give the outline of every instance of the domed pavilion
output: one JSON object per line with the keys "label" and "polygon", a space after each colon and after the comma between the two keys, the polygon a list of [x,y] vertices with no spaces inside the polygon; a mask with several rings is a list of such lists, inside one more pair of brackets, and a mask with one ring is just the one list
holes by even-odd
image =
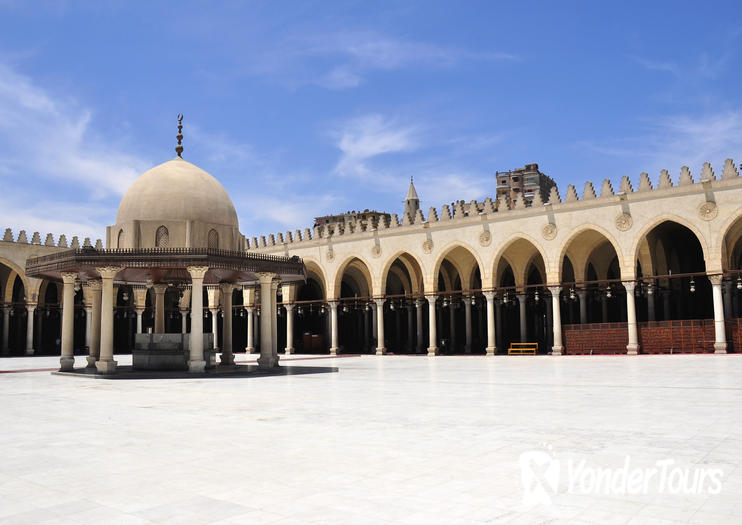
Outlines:
{"label": "domed pavilion", "polygon": [[[134,181],[121,200],[115,224],[107,228],[107,248],[100,250],[88,247],[28,259],[25,270],[28,276],[63,281],[61,352],[61,371],[69,371],[74,369],[73,341],[74,291],[76,286],[87,284],[93,292],[92,333],[88,366],[94,366],[99,374],[114,374],[117,368],[113,355],[114,284],[155,288],[155,334],[137,334],[133,359],[134,367],[163,370],[187,368],[190,372],[200,373],[213,364],[213,334],[203,334],[203,285],[221,285],[225,311],[231,311],[232,287],[260,284],[260,299],[265,315],[261,316],[261,343],[259,365],[267,369],[278,365],[276,342],[271,335],[276,322],[276,288],[282,282],[303,281],[306,277],[305,266],[300,258],[248,253],[245,249],[245,238],[240,232],[236,211],[228,193],[215,177],[182,158],[182,126],[179,119],[177,157],[147,171]],[[174,286],[190,292],[190,334],[164,334],[164,290]],[[234,365],[231,337],[225,337],[222,342],[220,366]],[[224,334],[231,334],[231,316],[225,316]]]}

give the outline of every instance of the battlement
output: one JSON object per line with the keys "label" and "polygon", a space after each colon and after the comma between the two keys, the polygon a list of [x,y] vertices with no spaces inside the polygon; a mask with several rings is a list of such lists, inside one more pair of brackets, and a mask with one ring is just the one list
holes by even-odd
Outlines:
{"label": "battlement", "polygon": [[86,237],[81,244],[78,236],[73,236],[69,243],[65,234],[60,234],[56,241],[53,233],[47,233],[42,244],[40,232],[33,232],[30,242],[26,230],[21,230],[15,238],[11,228],[6,228],[3,237],[1,241],[22,244],[27,244],[60,248],[64,249],[69,248],[80,249],[78,248],[93,246],[97,249],[103,249],[103,244],[101,239],[97,239],[93,245],[90,238]]}
{"label": "battlement", "polygon": [[669,192],[705,191],[707,185],[725,184],[730,180],[739,180],[739,172],[732,159],[726,159],[721,176],[717,177],[710,163],[704,163],[697,182],[688,167],[683,165],[675,184],[667,169],[662,169],[654,186],[647,172],[640,173],[636,189],[627,175],[620,179],[618,192],[614,191],[613,183],[607,178],[602,181],[599,194],[591,181],[585,182],[581,198],[574,185],[568,185],[563,199],[557,187],[553,186],[547,196],[536,190],[529,205],[521,194],[513,200],[505,194],[495,199],[488,197],[482,201],[473,200],[468,203],[462,200],[440,206],[440,211],[434,207],[430,207],[426,218],[419,209],[413,217],[405,213],[400,220],[399,214],[391,214],[391,218],[381,217],[375,228],[359,220],[344,221],[341,227],[333,232],[321,224],[309,229],[290,231],[247,239],[247,249],[258,249],[276,246],[300,244],[323,238],[339,239],[369,231],[380,231],[399,228],[422,228],[434,223],[450,221],[481,220],[482,216],[495,219],[502,214],[522,212],[545,214],[564,207],[612,205],[621,200],[641,199],[664,196]]}

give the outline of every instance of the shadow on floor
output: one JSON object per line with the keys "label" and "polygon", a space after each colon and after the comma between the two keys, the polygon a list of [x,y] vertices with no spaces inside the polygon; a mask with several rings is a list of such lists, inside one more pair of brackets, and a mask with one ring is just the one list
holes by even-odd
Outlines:
{"label": "shadow on floor", "polygon": [[235,378],[254,378],[270,376],[280,376],[314,374],[335,373],[340,369],[336,367],[294,366],[280,366],[273,369],[261,369],[255,365],[236,365],[232,367],[216,367],[212,369],[208,369],[203,373],[190,373],[186,371],[157,371],[133,370],[131,366],[118,366],[116,374],[111,375],[99,374],[96,369],[86,368],[78,368],[71,371],[53,371],[53,375],[84,377],[113,380],[167,379],[196,379],[207,378],[212,379]]}

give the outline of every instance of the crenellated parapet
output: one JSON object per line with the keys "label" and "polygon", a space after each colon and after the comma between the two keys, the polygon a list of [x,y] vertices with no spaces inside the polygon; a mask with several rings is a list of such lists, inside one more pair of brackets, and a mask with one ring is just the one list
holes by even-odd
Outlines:
{"label": "crenellated parapet", "polygon": [[2,242],[34,245],[59,248],[72,248],[77,249],[83,247],[94,247],[97,249],[103,249],[103,244],[101,239],[97,239],[93,245],[89,237],[85,237],[81,245],[81,243],[78,236],[73,236],[70,242],[65,234],[61,234],[56,240],[52,233],[47,233],[42,244],[40,232],[32,232],[30,242],[26,230],[21,230],[16,237],[11,228],[6,228],[2,238]]}
{"label": "crenellated parapet", "polygon": [[673,193],[704,192],[707,185],[725,185],[730,181],[739,180],[739,171],[732,159],[726,159],[720,177],[717,177],[710,163],[704,163],[696,181],[687,165],[681,168],[675,183],[668,170],[662,169],[654,183],[647,172],[640,173],[636,181],[625,175],[620,178],[617,192],[609,178],[602,180],[599,193],[593,181],[586,182],[581,196],[574,185],[568,185],[563,199],[556,185],[552,187],[548,195],[542,195],[537,189],[529,204],[520,194],[513,200],[508,193],[495,198],[487,197],[482,201],[472,200],[468,202],[462,200],[444,204],[438,208],[430,207],[426,215],[419,209],[413,214],[406,212],[400,215],[380,216],[375,224],[349,219],[337,223],[337,227],[332,229],[322,224],[300,231],[273,234],[253,238],[247,242],[247,250],[270,249],[277,246],[301,245],[322,240],[329,242],[336,240],[377,235],[387,231],[396,234],[438,224],[442,227],[447,224],[456,224],[468,221],[495,220],[521,214],[528,215],[549,214],[561,208],[578,209],[582,207],[614,206],[617,201],[645,200],[655,198],[663,198]]}

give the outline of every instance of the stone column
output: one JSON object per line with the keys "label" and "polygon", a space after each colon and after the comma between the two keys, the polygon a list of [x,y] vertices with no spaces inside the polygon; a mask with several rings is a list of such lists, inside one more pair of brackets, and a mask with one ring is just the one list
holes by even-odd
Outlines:
{"label": "stone column", "polygon": [[218,341],[218,314],[219,310],[218,307],[214,307],[211,304],[209,310],[211,314],[211,332],[213,335],[213,343],[215,352],[219,350]]}
{"label": "stone column", "polygon": [[471,325],[472,321],[471,316],[471,298],[468,296],[464,296],[463,299],[465,307],[465,353],[471,353],[472,341],[472,327]]}
{"label": "stone column", "polygon": [[517,295],[519,307],[520,340],[523,343],[528,342],[527,337],[527,330],[526,295],[525,293],[521,293]]}
{"label": "stone column", "polygon": [[436,317],[436,305],[437,295],[433,294],[430,294],[425,296],[428,302],[429,314],[429,345],[427,351],[429,356],[434,356],[439,354],[439,350],[437,346]]}
{"label": "stone column", "polygon": [[[496,299],[495,302],[496,322],[496,326],[503,327],[503,315],[502,308],[503,310],[503,305],[501,301]],[[501,330],[496,330],[496,348],[504,348],[503,341],[503,335]]]}
{"label": "stone column", "polygon": [[222,283],[220,287],[222,302],[222,316],[223,320],[222,331],[222,349],[220,365],[227,366],[234,365],[234,361],[232,339],[232,295],[233,285],[228,283]]}
{"label": "stone column", "polygon": [[102,283],[99,279],[94,281],[88,281],[86,285],[90,290],[91,301],[90,328],[89,353],[87,357],[87,368],[96,368],[96,363],[99,359],[100,353],[101,327],[101,300]]}
{"label": "stone column", "polygon": [[734,318],[733,309],[733,302],[734,284],[731,279],[723,283],[724,315],[725,319],[730,319]]}
{"label": "stone column", "polygon": [[423,310],[424,302],[422,299],[418,299],[415,301],[416,311],[416,335],[417,339],[416,344],[416,353],[422,353],[424,345],[423,336]]}
{"label": "stone column", "polygon": [[337,301],[329,301],[328,303],[330,310],[330,332],[331,336],[330,355],[337,355],[338,351],[338,327],[337,308],[338,304]]}
{"label": "stone column", "polygon": [[11,307],[7,306],[3,308],[3,323],[2,346],[2,355],[9,355],[9,329],[10,315]]}
{"label": "stone column", "polygon": [[103,267],[97,269],[101,276],[102,291],[101,308],[100,356],[96,364],[97,372],[103,374],[112,374],[116,372],[117,363],[113,358],[113,335],[114,279],[121,269],[117,267]]}
{"label": "stone column", "polygon": [[272,349],[273,355],[278,356],[278,349],[277,345],[278,341],[277,324],[277,292],[280,282],[277,275],[271,285],[271,308],[267,313],[270,315],[271,323]]}
{"label": "stone column", "polygon": [[451,299],[449,307],[449,318],[450,348],[452,352],[456,351],[457,342],[456,333],[455,314],[455,310],[453,302],[453,299]]}
{"label": "stone column", "polygon": [[272,324],[272,319],[275,314],[275,306],[272,299],[272,284],[276,274],[261,272],[257,274],[260,283],[261,305],[262,315],[260,315],[260,329],[261,333],[260,342],[260,355],[258,362],[260,368],[269,369],[277,367],[279,358],[277,354],[273,352],[274,346]]}
{"label": "stone column", "polygon": [[188,362],[189,372],[194,373],[201,373],[205,371],[206,366],[206,362],[204,358],[203,315],[203,284],[204,276],[210,268],[205,267],[188,267],[187,269],[191,277],[192,284],[191,291],[191,330],[189,339],[190,349],[190,358]]}
{"label": "stone column", "polygon": [[579,304],[580,324],[587,324],[588,320],[587,318],[588,314],[587,307],[587,290],[581,289],[575,291],[579,299]]}
{"label": "stone column", "polygon": [[561,355],[563,351],[562,338],[561,313],[560,302],[560,296],[561,286],[549,286],[552,298],[553,342],[552,351],[552,355]]}
{"label": "stone column", "polygon": [[[187,320],[188,308],[179,308],[179,312],[181,315],[181,333],[186,335],[187,331]],[[138,312],[138,330],[142,329],[141,328],[140,321],[140,316]]]}
{"label": "stone column", "polygon": [[65,371],[74,369],[74,350],[73,346],[74,332],[74,285],[77,278],[77,273],[63,272],[62,275],[63,283],[62,306],[62,321],[61,344],[60,370]]}
{"label": "stone column", "polygon": [[378,313],[377,308],[375,302],[372,301],[372,333],[373,339],[377,341],[378,346]]}
{"label": "stone column", "polygon": [[634,291],[636,284],[635,282],[622,283],[626,291],[626,308],[627,316],[628,336],[627,355],[637,355],[639,351],[639,347],[637,326]]}
{"label": "stone column", "polygon": [[34,313],[36,309],[37,305],[34,303],[30,303],[26,305],[27,315],[27,322],[26,345],[25,354],[31,356],[29,355],[34,355]]}
{"label": "stone column", "polygon": [[494,299],[495,301],[495,293],[491,291],[489,292],[483,292],[486,300],[487,320],[487,342],[486,355],[491,356],[495,355],[497,351],[496,342],[495,310]]}
{"label": "stone column", "polygon": [[414,333],[415,335],[414,318],[414,314],[412,306],[409,303],[407,306],[407,347],[409,352],[414,352],[416,347]]}
{"label": "stone column", "polygon": [[715,336],[714,349],[716,354],[727,354],[727,343],[725,330],[724,309],[722,294],[722,285],[723,275],[710,275],[708,277],[712,285]]}
{"label": "stone column", "polygon": [[294,304],[285,304],[284,306],[286,310],[286,343],[285,354],[288,355],[293,354],[295,350],[293,346],[294,317]]}
{"label": "stone column", "polygon": [[142,321],[142,316],[145,310],[145,308],[135,308],[135,310],[137,318],[136,333],[141,334],[143,330]]}
{"label": "stone column", "polygon": [[600,299],[601,301],[601,321],[604,323],[608,322],[608,299],[605,294],[606,293],[601,293]]}
{"label": "stone column", "polygon": [[254,306],[246,306],[245,309],[247,313],[247,330],[246,353],[251,354],[255,353],[254,340],[254,319],[253,315],[254,311]]}
{"label": "stone column", "polygon": [[165,333],[165,304],[164,299],[167,288],[167,284],[156,284],[152,287],[155,294],[155,316],[154,333]]}
{"label": "stone column", "polygon": [[[85,318],[85,346],[89,349],[91,345],[91,341],[92,315],[92,305],[89,301],[84,304]],[[87,284],[84,285],[87,287]]]}
{"label": "stone column", "polygon": [[[648,321],[656,321],[655,308],[655,303],[654,296],[655,298],[654,290],[650,288],[647,293],[647,309]],[[652,290],[652,293],[649,293],[649,290]]]}
{"label": "stone column", "polygon": [[370,312],[363,308],[363,332],[364,336],[363,353],[368,352],[370,344],[370,335],[369,318]]}
{"label": "stone column", "polygon": [[377,356],[386,354],[387,350],[385,346],[384,319],[384,314],[383,307],[386,300],[382,298],[378,298],[374,300],[377,307],[377,327],[378,341],[376,351]]}

